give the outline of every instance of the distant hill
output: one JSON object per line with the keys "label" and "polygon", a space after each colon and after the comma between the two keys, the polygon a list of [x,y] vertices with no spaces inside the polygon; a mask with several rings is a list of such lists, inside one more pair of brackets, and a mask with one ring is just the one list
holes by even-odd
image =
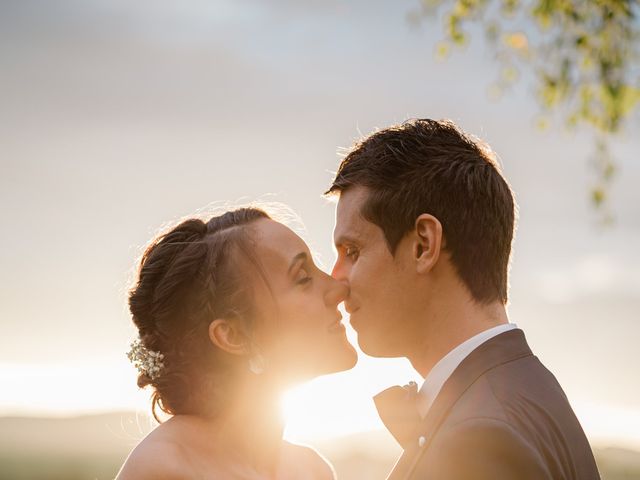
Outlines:
{"label": "distant hill", "polygon": [[154,427],[149,418],[129,412],[112,413],[68,418],[33,418],[11,417],[0,418],[0,480],[78,480],[83,479],[100,480],[113,478],[130,450]]}
{"label": "distant hill", "polygon": [[[28,418],[10,417],[0,418],[0,480],[108,480],[113,478],[129,452],[153,427],[154,423],[149,417],[129,412],[116,412],[105,414],[66,418]],[[313,446],[332,462],[340,480],[384,479],[401,450],[384,430],[313,442]],[[640,480],[640,452],[615,448],[596,449],[596,456],[603,480]]]}

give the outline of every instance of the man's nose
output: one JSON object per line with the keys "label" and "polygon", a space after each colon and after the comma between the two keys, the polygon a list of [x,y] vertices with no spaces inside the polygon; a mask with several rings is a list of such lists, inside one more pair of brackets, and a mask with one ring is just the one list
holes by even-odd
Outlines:
{"label": "man's nose", "polygon": [[331,272],[331,276],[335,279],[341,281],[346,281],[347,277],[346,270],[344,267],[343,263],[338,259],[334,265],[332,270]]}

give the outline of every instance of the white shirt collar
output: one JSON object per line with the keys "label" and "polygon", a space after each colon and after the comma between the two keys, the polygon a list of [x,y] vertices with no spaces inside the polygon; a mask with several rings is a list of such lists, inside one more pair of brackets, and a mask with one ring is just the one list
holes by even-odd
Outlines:
{"label": "white shirt collar", "polygon": [[424,417],[446,381],[465,358],[474,350],[482,344],[492,338],[502,333],[517,328],[516,324],[508,323],[496,326],[482,332],[470,338],[459,345],[452,350],[440,360],[436,364],[431,370],[425,379],[418,393],[418,410],[421,416]]}

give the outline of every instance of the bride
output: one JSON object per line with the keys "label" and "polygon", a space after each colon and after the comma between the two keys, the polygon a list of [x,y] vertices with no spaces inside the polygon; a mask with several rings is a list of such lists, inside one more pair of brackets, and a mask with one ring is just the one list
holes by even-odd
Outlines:
{"label": "bride", "polygon": [[337,307],[347,296],[349,288],[322,271],[314,264],[307,245],[291,230],[257,208],[241,208],[210,219],[207,223],[197,219],[188,219],[151,242],[141,258],[136,284],[129,294],[130,312],[139,332],[139,340],[133,345],[129,357],[139,369],[138,383],[139,387],[152,386],[152,412],[158,420],[158,409],[170,416],[137,445],[121,468],[116,480],[233,479],[322,480],[335,478],[331,466],[314,450],[284,441],[279,401],[282,391],[296,382],[352,368],[357,360],[357,354],[347,340]]}

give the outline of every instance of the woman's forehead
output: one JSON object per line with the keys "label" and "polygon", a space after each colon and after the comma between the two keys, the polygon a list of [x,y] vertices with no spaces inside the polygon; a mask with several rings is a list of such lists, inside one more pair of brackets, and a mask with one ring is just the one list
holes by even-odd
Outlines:
{"label": "woman's forehead", "polygon": [[288,261],[300,252],[307,252],[308,249],[305,243],[298,235],[285,225],[276,221],[269,219],[261,219],[255,223],[254,228],[256,235],[256,246],[261,258],[265,264],[275,262],[279,263]]}

